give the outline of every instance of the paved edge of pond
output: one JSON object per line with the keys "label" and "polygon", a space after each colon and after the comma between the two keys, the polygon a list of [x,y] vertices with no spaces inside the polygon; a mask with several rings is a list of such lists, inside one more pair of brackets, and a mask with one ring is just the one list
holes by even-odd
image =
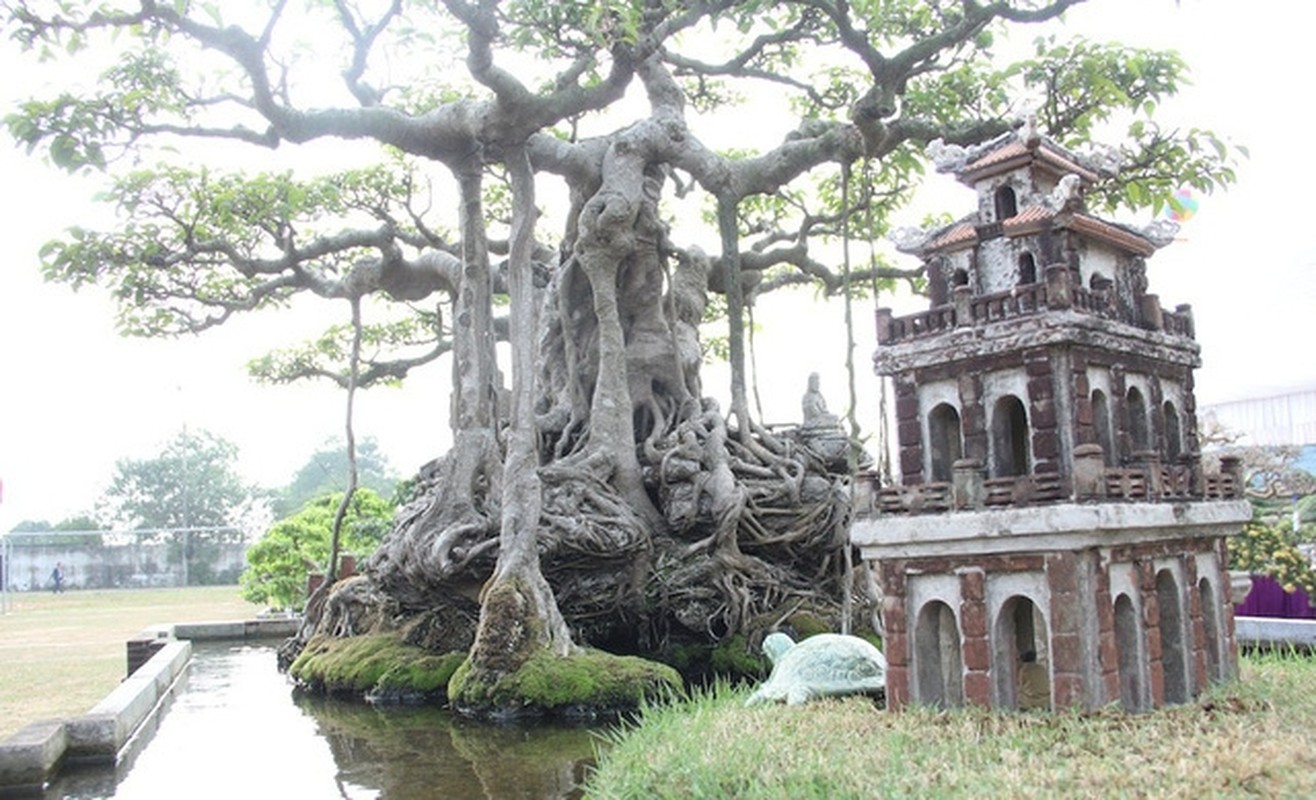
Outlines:
{"label": "paved edge of pond", "polygon": [[126,643],[131,674],[85,715],[32,722],[0,744],[0,797],[39,795],[48,781],[56,775],[62,765],[68,763],[113,765],[141,727],[159,715],[191,660],[193,641],[244,640],[293,636],[301,622],[299,618],[281,617],[232,622],[198,622],[153,626]]}

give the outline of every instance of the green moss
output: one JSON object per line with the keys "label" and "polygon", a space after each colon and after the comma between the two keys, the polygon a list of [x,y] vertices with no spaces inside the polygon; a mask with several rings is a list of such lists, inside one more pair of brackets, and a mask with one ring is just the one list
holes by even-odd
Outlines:
{"label": "green moss", "polygon": [[797,612],[786,618],[786,625],[795,632],[793,637],[798,641],[820,633],[833,632],[833,627],[817,615],[805,612]]}
{"label": "green moss", "polygon": [[765,677],[771,668],[769,660],[749,647],[747,637],[741,633],[715,645],[710,655],[710,662],[714,672],[718,675],[732,679]]}
{"label": "green moss", "polygon": [[865,631],[857,632],[855,635],[867,641],[878,649],[884,651],[884,644],[881,636],[870,629]]}
{"label": "green moss", "polygon": [[381,676],[375,688],[392,691],[432,693],[441,692],[446,693],[446,688],[453,674],[466,659],[466,653],[454,652],[441,655],[427,655],[410,662],[396,664]]}
{"label": "green moss", "polygon": [[480,703],[484,702],[484,696],[477,696],[477,687],[468,685],[471,672],[471,664],[470,659],[466,657],[450,677],[447,689],[448,698],[462,698],[463,701]]}
{"label": "green moss", "polygon": [[514,669],[534,653],[541,639],[542,623],[527,600],[532,594],[519,579],[513,577],[496,582],[487,588],[482,599],[481,614],[483,621],[477,630],[475,651],[481,654],[480,668],[505,673]]}
{"label": "green moss", "polygon": [[397,632],[341,638],[320,636],[312,639],[290,668],[289,674],[304,685],[331,694],[365,694],[374,690],[425,693],[441,692],[447,685],[453,673],[465,657],[465,653],[436,654],[405,643]]}
{"label": "green moss", "polygon": [[533,654],[514,672],[491,682],[475,677],[468,661],[458,668],[448,686],[449,695],[464,705],[502,711],[539,710],[552,712],[574,707],[613,709],[638,707],[642,701],[680,691],[683,683],[677,672],[670,667],[633,656],[618,656],[597,650],[586,650],[572,656],[560,657],[545,651]]}

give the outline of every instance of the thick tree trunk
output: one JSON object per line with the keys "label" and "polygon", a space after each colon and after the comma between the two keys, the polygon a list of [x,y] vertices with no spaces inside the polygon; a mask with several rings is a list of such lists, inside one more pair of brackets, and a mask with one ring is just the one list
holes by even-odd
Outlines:
{"label": "thick tree trunk", "polygon": [[454,405],[451,416],[454,432],[494,427],[497,412],[496,395],[498,386],[492,317],[492,285],[482,200],[482,166],[475,158],[459,169],[460,203],[460,221],[462,236],[462,278],[454,305],[453,333]]}
{"label": "thick tree trunk", "polygon": [[567,655],[575,650],[569,630],[540,567],[537,545],[541,506],[541,488],[533,408],[537,321],[532,262],[534,225],[536,215],[533,176],[523,150],[518,149],[507,154],[514,203],[509,268],[511,306],[512,382],[511,424],[507,434],[498,561],[493,574],[482,595],[483,602],[474,644],[469,657],[470,679],[488,684],[518,669],[535,650],[545,648],[556,655]]}
{"label": "thick tree trunk", "polygon": [[635,446],[634,407],[628,370],[627,338],[619,308],[617,288],[619,274],[638,257],[636,224],[644,202],[644,160],[637,148],[624,141],[610,149],[603,162],[604,186],[584,205],[579,218],[579,233],[574,256],[589,281],[597,330],[597,372],[590,410],[590,450],[605,455],[612,467],[611,483],[651,523],[660,524],[661,517],[646,494]]}
{"label": "thick tree trunk", "polygon": [[463,261],[453,309],[453,384],[451,418],[455,444],[434,469],[430,481],[432,490],[399,512],[394,531],[367,565],[388,594],[396,598],[404,609],[425,610],[453,590],[473,596],[473,587],[483,580],[496,555],[503,458],[497,436],[497,404],[498,382],[492,314],[492,281],[482,203],[482,165],[474,158],[456,170],[459,187]]}

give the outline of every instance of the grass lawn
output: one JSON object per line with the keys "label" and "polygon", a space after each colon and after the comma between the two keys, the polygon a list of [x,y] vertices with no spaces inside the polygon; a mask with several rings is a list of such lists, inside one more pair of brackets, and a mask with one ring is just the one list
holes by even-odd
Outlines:
{"label": "grass lawn", "polygon": [[0,615],[0,741],[34,720],[75,716],[86,712],[106,695],[126,676],[126,641],[151,625],[180,622],[238,620],[252,618],[262,609],[241,599],[236,586],[218,586],[135,590],[69,591],[58,595],[47,592],[11,593],[9,613]]}
{"label": "grass lawn", "polygon": [[1293,655],[1244,657],[1241,680],[1217,687],[1191,703],[1135,716],[1110,707],[1089,713],[1013,713],[971,709],[938,712],[927,708],[889,714],[865,698],[834,699],[796,707],[776,706],[743,707],[749,691],[724,689],[691,700],[646,711],[639,726],[613,738],[586,790],[590,798],[724,798],[785,800],[892,797],[905,798],[1316,797],[1316,757],[1311,738],[1316,726],[1316,658]]}

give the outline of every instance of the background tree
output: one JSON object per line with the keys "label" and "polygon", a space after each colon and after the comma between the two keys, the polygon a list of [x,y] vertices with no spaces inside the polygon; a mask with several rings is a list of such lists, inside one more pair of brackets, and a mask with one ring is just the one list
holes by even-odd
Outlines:
{"label": "background tree", "polygon": [[[289,516],[312,500],[330,493],[340,493],[346,488],[348,471],[348,457],[345,445],[339,440],[329,440],[309,457],[293,476],[292,480],[274,495],[271,505],[276,519]],[[357,444],[357,464],[360,486],[384,498],[392,498],[399,480],[374,437],[365,437]]]}
{"label": "background tree", "polygon": [[125,458],[117,461],[115,473],[98,506],[98,516],[106,527],[150,532],[145,539],[168,542],[181,566],[185,584],[206,584],[233,580],[234,576],[217,574],[213,567],[219,557],[219,544],[241,542],[247,537],[242,527],[257,501],[255,488],[245,485],[236,472],[237,448],[230,442],[210,432],[184,430],[164,444],[159,455],[140,459]]}
{"label": "background tree", "polygon": [[[295,513],[275,523],[265,535],[247,550],[248,567],[240,577],[243,597],[252,602],[266,604],[274,608],[301,610],[307,598],[307,579],[309,572],[325,570],[329,558],[334,517],[341,500],[341,493],[325,495],[308,502]],[[363,487],[354,492],[343,523],[344,550],[362,561],[374,552],[390,528],[394,507],[371,489]]]}
{"label": "background tree", "polygon": [[72,516],[52,525],[48,520],[22,520],[11,528],[11,532],[40,532],[51,531],[70,532],[107,530],[93,515],[85,513]]}
{"label": "background tree", "polygon": [[[268,8],[196,3],[7,3],[9,31],[19,43],[51,58],[93,50],[114,60],[98,87],[30,101],[6,121],[14,137],[66,169],[111,168],[118,174],[106,195],[125,221],[113,232],[77,230],[42,253],[47,276],[74,286],[98,283],[120,300],[125,331],[150,335],[202,331],[244,311],[281,306],[299,292],[353,303],[355,353],[366,339],[359,312],[370,310],[380,346],[354,356],[353,376],[400,376],[440,351],[451,353],[453,449],[426,476],[367,572],[328,601],[320,630],[362,631],[372,619],[441,615],[463,588],[486,583],[477,630],[452,630],[449,645],[471,648],[469,673],[488,686],[538,653],[570,654],[579,642],[657,655],[683,644],[754,634],[803,610],[836,621],[846,585],[847,464],[789,434],[766,430],[749,411],[746,362],[746,311],[762,292],[804,282],[832,295],[921,277],[874,259],[855,269],[834,245],[878,236],[925,169],[923,150],[933,140],[970,148],[1009,131],[1030,107],[1042,132],[1072,147],[1109,133],[1130,169],[1097,189],[1090,202],[1155,207],[1181,183],[1206,191],[1233,180],[1230,149],[1209,131],[1160,129],[1153,112],[1184,78],[1176,55],[1090,42],[1043,40],[1016,62],[998,61],[994,38],[1007,28],[1055,19],[1079,0],[714,3],[631,0],[567,4],[522,0],[397,2],[369,9],[350,3],[278,3]],[[231,175],[177,161],[146,169],[156,141],[182,138],[274,148],[336,138],[383,145],[380,165],[325,175]],[[713,293],[725,307],[731,378],[727,413],[703,395],[698,328]],[[511,348],[510,392],[495,355],[503,336]],[[791,120],[768,138],[756,129],[778,120]],[[709,144],[723,130],[728,149]]]}
{"label": "background tree", "polygon": [[[108,530],[89,514],[79,514],[67,518],[52,525],[48,520],[23,520],[11,528],[11,533],[28,534],[22,538],[30,545],[45,544],[55,546],[98,546],[104,540],[100,532]],[[50,536],[40,536],[44,533],[50,533]],[[68,534],[83,534],[78,536],[72,536]]]}
{"label": "background tree", "polygon": [[104,494],[97,514],[105,524],[122,529],[152,529],[215,528],[235,526],[254,492],[244,484],[236,472],[237,447],[226,439],[209,432],[184,430],[164,444],[158,455],[142,459],[125,458],[118,461],[110,484]]}

